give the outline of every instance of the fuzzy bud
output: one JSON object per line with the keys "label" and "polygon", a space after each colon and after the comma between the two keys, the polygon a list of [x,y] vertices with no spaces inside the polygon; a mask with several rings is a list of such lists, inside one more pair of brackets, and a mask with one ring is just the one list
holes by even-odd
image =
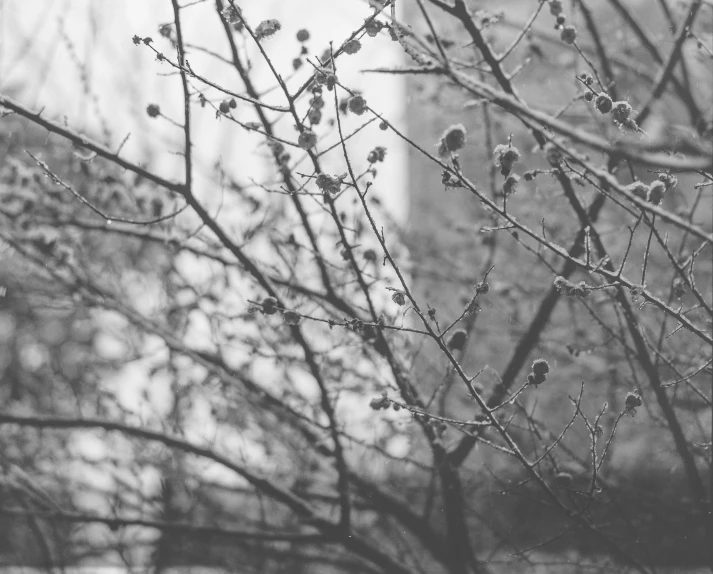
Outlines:
{"label": "fuzzy bud", "polygon": [[362,96],[358,95],[349,99],[348,103],[348,107],[351,112],[357,115],[362,115],[367,112],[367,107],[366,100]]}
{"label": "fuzzy bud", "polygon": [[299,325],[301,318],[299,314],[293,311],[288,310],[283,312],[283,320],[287,325],[294,326]]}
{"label": "fuzzy bud", "polygon": [[609,113],[612,109],[613,103],[610,97],[606,94],[600,94],[597,98],[595,104],[596,108],[600,113],[605,114]]}
{"label": "fuzzy bud", "polygon": [[501,174],[505,176],[509,175],[514,164],[518,162],[521,156],[519,151],[516,147],[509,145],[499,144],[494,151],[496,165],[501,168]]}
{"label": "fuzzy bud", "polygon": [[649,190],[649,186],[644,183],[640,181],[636,181],[624,187],[626,190],[639,199],[646,200],[648,196]]}
{"label": "fuzzy bud", "polygon": [[271,315],[277,313],[277,306],[278,302],[276,298],[272,297],[266,297],[261,304],[263,313],[267,315]]}
{"label": "fuzzy bud", "polygon": [[451,126],[444,132],[439,141],[438,146],[439,155],[444,156],[450,153],[456,152],[462,148],[466,141],[466,137],[467,133],[465,127],[461,124],[457,124]]}
{"label": "fuzzy bud", "polygon": [[538,359],[533,362],[531,369],[534,375],[538,376],[539,375],[545,375],[549,372],[550,368],[548,362],[543,359]]}
{"label": "fuzzy bud", "polygon": [[452,351],[459,351],[463,350],[465,343],[467,339],[467,335],[466,331],[462,330],[456,330],[451,336],[447,344],[447,348]]}
{"label": "fuzzy bud", "polygon": [[387,151],[385,147],[381,146],[377,146],[369,153],[367,157],[367,161],[372,164],[379,162],[383,162],[385,158],[386,151]]}
{"label": "fuzzy bud", "polygon": [[320,173],[316,179],[316,183],[319,188],[324,192],[335,194],[339,192],[341,187],[342,180],[334,176],[328,175],[329,174]]}
{"label": "fuzzy bud", "polygon": [[312,148],[316,145],[317,141],[317,137],[315,133],[308,129],[304,129],[300,134],[298,140],[298,146],[303,149],[308,150]]}
{"label": "fuzzy bud", "polygon": [[343,48],[345,53],[351,55],[355,54],[362,48],[361,44],[358,40],[354,39],[344,44]]}
{"label": "fuzzy bud", "polygon": [[479,282],[475,287],[475,291],[477,295],[484,295],[488,294],[490,290],[490,286],[487,282],[483,281],[484,282]]}
{"label": "fuzzy bud", "polygon": [[625,101],[618,101],[613,104],[612,117],[617,123],[621,124],[625,124],[631,115],[632,109],[631,105]]}
{"label": "fuzzy bud", "polygon": [[272,19],[262,21],[255,30],[255,35],[257,40],[260,41],[269,37],[273,35],[281,29],[281,24],[278,20]]}
{"label": "fuzzy bud", "polygon": [[633,415],[635,413],[635,409],[643,404],[642,400],[640,396],[637,391],[635,392],[628,392],[625,401],[625,411],[628,413]]}
{"label": "fuzzy bud", "polygon": [[572,44],[576,41],[577,35],[577,29],[573,26],[567,26],[562,29],[560,36],[563,41],[568,44]]}
{"label": "fuzzy bud", "polygon": [[511,174],[507,176],[507,177],[503,185],[503,195],[509,195],[517,192],[520,178],[517,174]]}
{"label": "fuzzy bud", "polygon": [[657,180],[650,185],[647,197],[647,201],[655,205],[659,205],[663,197],[667,190],[666,185],[663,181]]}

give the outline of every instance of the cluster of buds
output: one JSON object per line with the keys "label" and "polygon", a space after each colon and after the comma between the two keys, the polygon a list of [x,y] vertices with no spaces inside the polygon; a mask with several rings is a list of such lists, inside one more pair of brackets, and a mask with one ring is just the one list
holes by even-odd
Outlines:
{"label": "cluster of buds", "polygon": [[388,398],[386,392],[384,391],[381,397],[375,398],[370,401],[369,406],[374,410],[387,410],[391,407],[391,402]]}
{"label": "cluster of buds", "polygon": [[373,16],[365,20],[364,29],[367,34],[371,37],[375,37],[386,25],[380,21],[376,19]]}
{"label": "cluster of buds", "polygon": [[527,378],[528,384],[533,385],[536,387],[546,381],[547,375],[550,369],[548,362],[543,359],[536,359],[531,366],[531,371]]}
{"label": "cluster of buds", "polygon": [[302,67],[303,63],[302,57],[307,55],[309,53],[309,49],[305,44],[310,38],[310,32],[306,29],[301,29],[297,32],[296,37],[297,41],[301,44],[299,56],[293,59],[293,69],[296,70],[300,69]]}
{"label": "cluster of buds", "polygon": [[387,149],[382,146],[377,146],[372,150],[370,151],[367,157],[367,161],[371,164],[384,161]]}
{"label": "cluster of buds", "polygon": [[635,132],[640,131],[639,127],[631,117],[633,109],[627,101],[613,101],[611,97],[605,92],[599,93],[591,87],[591,83],[592,78],[585,73],[577,77],[589,90],[584,97],[586,101],[593,101],[596,108],[601,114],[605,115],[610,113],[614,122],[621,128],[625,128]]}
{"label": "cluster of buds", "polygon": [[278,301],[275,297],[269,296],[260,301],[259,306],[252,307],[249,312],[261,311],[264,315],[273,315],[280,311],[282,312],[282,316],[284,323],[290,326],[298,326],[301,320],[301,315],[294,311],[280,309]]}
{"label": "cluster of buds", "polygon": [[383,391],[381,397],[375,398],[370,401],[369,406],[374,410],[387,410],[390,408],[397,412],[401,410],[401,405],[389,399],[386,391]]}
{"label": "cluster of buds", "polygon": [[322,108],[326,105],[322,96],[322,90],[320,86],[315,86],[312,90],[313,95],[309,102],[310,107],[308,112],[307,117],[312,125],[316,125],[320,123],[322,118]]}
{"label": "cluster of buds", "polygon": [[323,192],[328,193],[335,194],[339,193],[344,177],[340,177],[334,176],[328,174],[320,173],[316,179],[316,184]]}
{"label": "cluster of buds", "polygon": [[576,27],[566,25],[566,16],[563,10],[563,2],[560,0],[549,0],[549,7],[551,15],[555,16],[556,19],[554,27],[555,30],[561,30],[561,39],[568,44],[572,44],[575,42],[577,35]]}
{"label": "cluster of buds", "polygon": [[554,281],[555,288],[559,293],[569,297],[576,297],[583,298],[588,296],[591,290],[591,289],[583,280],[576,284],[573,283],[561,276],[557,276]]}
{"label": "cluster of buds", "polygon": [[332,91],[337,82],[337,78],[334,71],[331,67],[324,66],[319,68],[314,77],[314,81],[317,86],[326,86],[328,91]]}
{"label": "cluster of buds", "polygon": [[579,80],[589,89],[584,95],[584,99],[589,102],[593,101],[594,98],[598,93],[591,88],[594,82],[594,78],[586,72],[582,72],[577,78]]}
{"label": "cluster of buds", "polygon": [[660,173],[657,179],[648,185],[640,181],[633,182],[624,189],[636,197],[654,205],[659,205],[667,192],[673,190],[677,183],[677,177],[666,173]]}
{"label": "cluster of buds", "polygon": [[228,115],[231,109],[235,109],[237,107],[237,103],[235,99],[231,98],[232,99],[222,101],[219,105],[219,109],[220,113]]}

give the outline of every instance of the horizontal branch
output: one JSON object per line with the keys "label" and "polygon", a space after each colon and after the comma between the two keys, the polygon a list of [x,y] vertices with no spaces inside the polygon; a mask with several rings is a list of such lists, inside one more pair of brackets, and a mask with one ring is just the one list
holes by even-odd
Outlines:
{"label": "horizontal branch", "polygon": [[[382,73],[432,73],[446,76],[471,93],[496,105],[520,119],[528,119],[562,136],[602,153],[628,160],[644,166],[677,171],[713,171],[713,158],[707,149],[700,149],[701,155],[687,158],[680,158],[664,152],[648,152],[632,141],[610,142],[603,138],[581,129],[576,128],[546,113],[531,108],[514,97],[451,67],[446,67],[432,59],[422,67],[394,69],[378,68],[367,71]],[[654,146],[650,143],[645,147],[649,148],[663,145],[666,142],[654,142]]]}
{"label": "horizontal branch", "polygon": [[120,157],[118,153],[114,152],[78,133],[57,123],[42,117],[42,112],[33,112],[7,96],[0,94],[0,106],[7,108],[38,125],[69,140],[75,145],[85,148],[110,161],[173,192],[183,195],[184,188],[182,184],[169,181],[140,166]]}
{"label": "horizontal branch", "polygon": [[[268,495],[286,505],[301,517],[313,520],[317,518],[307,503],[288,491],[277,486],[267,480],[258,477],[243,467],[210,449],[193,444],[182,438],[163,433],[104,419],[94,418],[74,418],[43,416],[19,416],[0,412],[0,425],[14,424],[23,427],[57,429],[61,430],[84,429],[100,429],[119,432],[125,435],[145,440],[161,443],[169,447],[213,461],[233,471],[254,486]],[[334,528],[332,524],[324,520],[320,520],[321,527]]]}
{"label": "horizontal branch", "polygon": [[96,523],[108,525],[112,530],[122,527],[142,527],[165,531],[183,532],[201,536],[217,536],[248,541],[307,543],[327,542],[331,539],[324,534],[316,533],[286,533],[253,531],[215,526],[198,525],[190,523],[155,520],[150,519],[106,516],[76,512],[56,511],[49,512],[19,508],[12,508],[0,507],[0,515],[5,515],[23,517],[34,517],[52,521],[62,521],[83,524]]}

